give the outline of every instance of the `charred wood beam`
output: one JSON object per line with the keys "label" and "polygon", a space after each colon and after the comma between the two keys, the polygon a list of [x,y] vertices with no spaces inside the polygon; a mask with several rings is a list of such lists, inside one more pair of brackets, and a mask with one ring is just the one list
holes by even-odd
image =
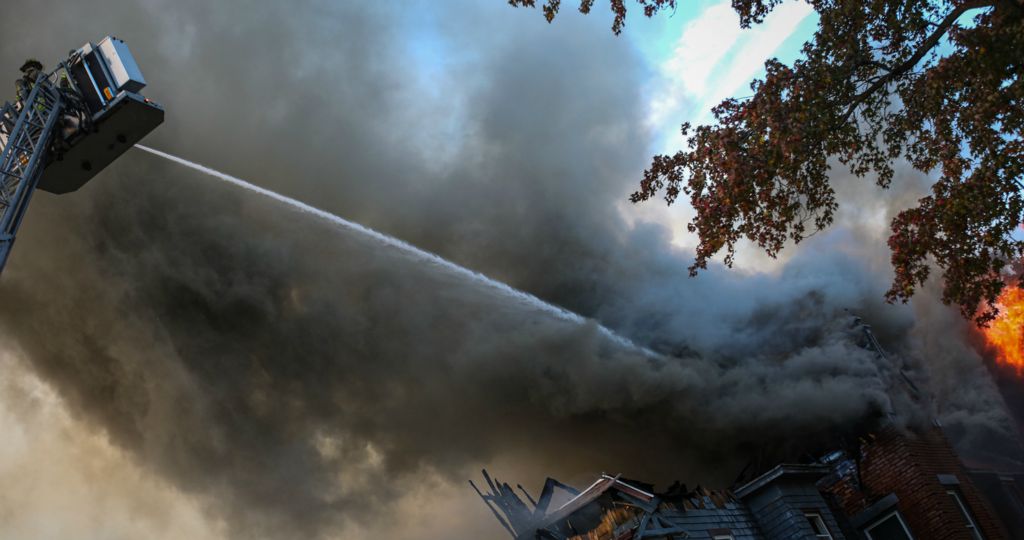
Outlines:
{"label": "charred wood beam", "polygon": [[481,498],[490,511],[492,512],[498,521],[510,534],[513,538],[517,537],[516,533],[506,521],[492,505],[491,497],[485,496],[471,479],[469,483]]}
{"label": "charred wood beam", "polygon": [[578,490],[559,481],[549,477],[546,480],[537,503],[535,504],[534,515],[536,519],[542,517],[546,514],[556,487],[560,488],[574,496],[578,496],[580,493]]}
{"label": "charred wood beam", "polygon": [[532,506],[536,509],[537,503],[530,495],[524,487],[517,483],[517,487],[523,494]]}

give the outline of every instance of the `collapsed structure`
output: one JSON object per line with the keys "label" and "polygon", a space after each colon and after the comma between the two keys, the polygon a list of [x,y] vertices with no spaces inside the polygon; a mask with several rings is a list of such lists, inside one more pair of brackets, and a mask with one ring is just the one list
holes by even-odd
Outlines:
{"label": "collapsed structure", "polygon": [[[827,539],[904,540],[922,539],[959,540],[1024,539],[1024,473],[1001,473],[965,468],[937,422],[925,430],[906,431],[889,422],[859,435],[852,444],[839,444],[820,458],[771,466],[725,490],[709,490],[699,486],[691,490],[677,482],[663,492],[656,492],[653,486],[619,476],[601,475],[592,485],[581,491],[549,477],[536,501],[522,486],[517,486],[525,501],[509,485],[484,474],[486,492],[470,482],[502,526],[515,540],[677,540],[684,539],[739,540]],[[864,346],[885,355],[868,326],[856,321],[863,328]],[[902,370],[904,390],[913,397],[921,394]],[[555,505],[552,501],[559,491],[565,501]]]}
{"label": "collapsed structure", "polygon": [[[836,451],[816,463],[780,464],[751,480],[728,490],[688,489],[677,483],[661,494],[644,483],[605,474],[581,492],[549,478],[537,503],[519,486],[529,506],[507,484],[493,480],[484,472],[488,492],[478,492],[505,529],[517,540],[675,540],[684,539],[739,540],[826,539],[909,540],[913,539],[988,540],[1024,538],[1024,475],[966,470],[937,426],[919,433],[903,433],[891,426],[862,439],[854,451]],[[556,484],[572,497],[554,508],[548,508]]]}

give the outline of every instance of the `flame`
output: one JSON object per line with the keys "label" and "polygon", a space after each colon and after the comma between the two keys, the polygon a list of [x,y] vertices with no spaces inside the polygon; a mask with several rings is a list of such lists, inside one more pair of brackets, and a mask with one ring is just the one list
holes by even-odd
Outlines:
{"label": "flame", "polygon": [[997,350],[996,358],[999,363],[1010,366],[1015,367],[1019,373],[1024,372],[1024,289],[1012,286],[1004,289],[997,302],[1001,312],[999,316],[983,331],[987,342]]}

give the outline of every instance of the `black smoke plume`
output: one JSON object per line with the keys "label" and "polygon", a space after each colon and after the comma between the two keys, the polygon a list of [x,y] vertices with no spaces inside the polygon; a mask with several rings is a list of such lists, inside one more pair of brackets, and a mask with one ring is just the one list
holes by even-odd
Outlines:
{"label": "black smoke plume", "polygon": [[[511,303],[493,290],[423,265],[412,257],[140,152],[127,156],[77,194],[37,197],[0,287],[0,330],[9,349],[58,392],[76,417],[106,434],[141,466],[201,503],[236,538],[326,538],[359,528],[386,537],[393,523],[414,519],[396,510],[413,485],[460,481],[483,463],[513,463],[533,478],[552,473],[573,480],[607,469],[649,479],[727,482],[758,448],[825,434],[839,427],[883,416],[911,425],[935,414],[948,419],[968,438],[1004,436],[1010,428],[999,398],[979,361],[954,331],[958,323],[927,298],[912,308],[886,306],[879,300],[889,277],[858,214],[831,233],[815,239],[771,272],[753,274],[716,268],[695,280],[684,277],[689,254],[672,246],[668,229],[625,217],[620,205],[643,167],[652,140],[642,124],[644,66],[627,40],[613,38],[600,20],[579,19],[551,30],[527,12],[470,2],[389,4],[370,2],[253,5],[229,2],[152,2],[124,5],[108,0],[85,5],[36,2],[0,23],[12,46],[0,50],[0,65],[12,66],[25,54],[55,58],[68,48],[115,30],[133,47],[169,120],[147,144],[230,172],[401,238],[596,320],[659,352],[655,357],[608,341],[593,325],[578,326]],[[904,364],[934,396],[934,411],[898,397],[896,367]],[[848,309],[870,320],[892,353],[886,362],[860,346]],[[456,518],[444,538],[473,538]],[[854,207],[892,202],[848,193]],[[464,508],[466,520],[489,520],[483,508]],[[46,21],[42,35],[20,26],[22,20]]]}

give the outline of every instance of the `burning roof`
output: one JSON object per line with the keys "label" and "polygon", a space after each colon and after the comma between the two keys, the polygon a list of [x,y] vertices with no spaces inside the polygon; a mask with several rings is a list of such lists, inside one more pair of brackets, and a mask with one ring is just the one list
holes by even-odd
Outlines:
{"label": "burning roof", "polygon": [[999,363],[1014,367],[1020,374],[1024,369],[1024,289],[1014,286],[1007,286],[997,301],[1001,313],[984,331],[985,340],[996,350],[996,358]]}
{"label": "burning roof", "polygon": [[[747,512],[728,490],[708,490],[699,486],[691,491],[677,482],[664,493],[654,493],[652,486],[615,476],[603,474],[582,492],[549,477],[536,504],[522,486],[516,486],[533,506],[533,510],[516,494],[509,484],[492,480],[487,471],[482,472],[490,490],[485,494],[471,484],[508,532],[518,540],[549,538],[569,540],[637,540],[643,538],[658,538],[674,535],[679,538],[687,537],[694,529],[703,530],[705,524],[726,521],[735,524],[734,534],[755,527]],[[568,501],[549,511],[550,502],[556,488],[560,488],[573,496]],[[709,514],[716,514],[715,519],[708,519]]]}

